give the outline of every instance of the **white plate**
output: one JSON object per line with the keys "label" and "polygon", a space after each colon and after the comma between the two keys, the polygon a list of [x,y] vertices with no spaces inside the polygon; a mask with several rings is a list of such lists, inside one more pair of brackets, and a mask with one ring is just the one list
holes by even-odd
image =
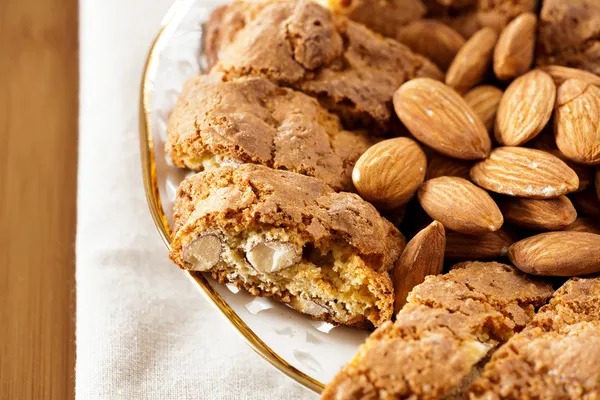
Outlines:
{"label": "white plate", "polygon": [[[142,85],[141,120],[140,135],[144,178],[150,209],[158,229],[169,248],[168,228],[172,223],[172,207],[177,186],[190,172],[174,167],[165,153],[164,148],[167,122],[183,84],[186,79],[202,72],[204,65],[201,46],[203,30],[202,25],[219,2],[208,6],[204,0],[179,0],[173,6],[163,21],[163,26],[149,55]],[[313,320],[279,303],[263,298],[253,297],[243,291],[239,291],[232,285],[220,285],[208,277],[190,275],[194,281],[255,350],[275,367],[298,382],[317,392],[321,391],[324,383],[329,381],[343,365],[349,361],[367,336],[367,332],[345,327],[335,327],[329,324]]]}

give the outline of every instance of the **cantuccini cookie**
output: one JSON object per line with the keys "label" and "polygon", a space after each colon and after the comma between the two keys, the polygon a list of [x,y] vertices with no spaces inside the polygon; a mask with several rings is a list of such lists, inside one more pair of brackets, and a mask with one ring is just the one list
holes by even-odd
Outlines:
{"label": "cantuccini cookie", "polygon": [[185,180],[178,189],[174,215],[175,227],[170,258],[183,269],[210,272],[214,278],[223,283],[231,282],[255,295],[271,297],[315,318],[335,323],[361,327],[380,325],[391,318],[393,310],[393,288],[388,272],[404,247],[405,239],[391,223],[380,216],[376,209],[357,195],[350,193],[337,193],[322,181],[291,172],[274,170],[260,165],[244,164],[236,168],[228,166],[210,169]]}
{"label": "cantuccini cookie", "polygon": [[[384,38],[365,27],[342,16],[336,16],[324,7],[306,0],[290,1],[271,1],[258,5],[259,11],[241,12],[247,17],[243,26],[237,33],[224,35],[227,39],[218,46],[219,61],[210,71],[228,81],[251,75],[264,77],[280,85],[292,87],[315,97],[328,109],[337,112],[348,126],[367,125],[383,130],[388,129],[392,113],[391,105],[393,92],[404,82],[415,77],[431,77],[440,80],[443,76],[436,65],[424,57],[414,53],[407,47],[394,40]],[[248,9],[243,3],[236,2],[228,6],[228,11],[220,11],[220,19],[226,19],[228,12],[239,14],[238,8]]]}
{"label": "cantuccini cookie", "polygon": [[321,107],[315,99],[294,90],[280,87],[262,78],[244,78],[229,82],[221,82],[206,75],[190,78],[186,83],[169,121],[166,149],[175,165],[198,171],[224,164],[256,163],[277,169],[283,169],[319,178],[337,190],[352,190],[351,174],[354,163],[359,157],[374,141],[363,131],[350,132],[343,129],[337,117]]}
{"label": "cantuccini cookie", "polygon": [[467,262],[456,265],[448,274],[427,277],[425,282],[415,287],[408,297],[407,303],[397,316],[395,323],[388,322],[374,332],[367,340],[353,360],[330,382],[323,395],[324,400],[345,399],[439,399],[445,396],[457,396],[477,374],[480,363],[489,356],[490,351],[507,340],[515,333],[523,329],[533,316],[535,308],[543,304],[552,294],[552,286],[543,280],[530,277],[507,265],[497,263]]}
{"label": "cantuccini cookie", "polygon": [[542,307],[538,313],[524,331],[512,338],[494,354],[481,375],[470,388],[470,399],[508,399],[553,399],[590,400],[600,398],[600,276],[591,278],[572,278],[557,291],[548,305]]}

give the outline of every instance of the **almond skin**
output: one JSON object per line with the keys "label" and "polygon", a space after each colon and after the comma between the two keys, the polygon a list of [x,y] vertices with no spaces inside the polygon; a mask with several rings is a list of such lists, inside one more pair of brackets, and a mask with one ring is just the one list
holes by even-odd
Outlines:
{"label": "almond skin", "polygon": [[571,79],[562,84],[558,89],[554,123],[554,127],[556,143],[561,152],[570,159],[576,162],[589,165],[600,165],[600,88],[585,81]]}
{"label": "almond skin", "polygon": [[443,83],[427,78],[418,78],[409,81],[402,85],[394,94],[393,101],[395,110],[399,118],[416,139],[437,151],[448,156],[460,159],[471,160],[484,158],[490,152],[491,142],[488,133],[482,121],[476,113],[459,94]]}
{"label": "almond skin", "polygon": [[563,154],[560,151],[556,145],[553,134],[545,132],[543,132],[531,141],[527,143],[528,147],[529,147],[547,152],[559,158],[563,161],[578,175],[579,181],[579,186],[577,191],[582,191],[588,188],[592,184],[594,171],[592,167],[576,163],[569,159]]}
{"label": "almond skin", "polygon": [[566,231],[589,232],[588,233],[600,234],[600,222],[597,222],[592,219],[584,217],[578,217],[573,223],[564,229]]}
{"label": "almond skin", "polygon": [[576,79],[588,82],[597,86],[600,86],[600,77],[590,72],[574,68],[556,65],[548,65],[539,67],[541,69],[550,75],[553,79],[555,83],[556,87],[560,87],[564,82],[570,79]]}
{"label": "almond skin", "polygon": [[494,47],[498,39],[498,34],[493,28],[485,27],[474,34],[463,46],[459,51],[448,69],[445,80],[446,84],[450,86],[460,93],[464,93],[474,86],[483,81],[488,71],[492,61]]}
{"label": "almond skin", "polygon": [[497,231],[502,225],[504,220],[499,208],[487,192],[464,179],[456,177],[440,177],[426,181],[418,191],[418,198],[421,205],[430,217],[442,223],[446,228],[463,233],[471,234]]}
{"label": "almond skin", "polygon": [[465,179],[469,179],[469,174],[470,170],[473,165],[472,161],[461,160],[445,156],[434,151],[429,157],[429,163],[427,169],[426,179],[431,179],[443,176],[451,176],[460,177]]}
{"label": "almond skin", "polygon": [[489,132],[493,128],[499,104],[503,95],[503,91],[494,86],[488,85],[480,85],[467,92],[464,96],[465,101],[471,106],[480,117]]}
{"label": "almond skin", "polygon": [[600,201],[597,196],[593,188],[586,189],[587,190],[573,194],[572,197],[573,202],[576,208],[580,214],[584,214],[596,220],[600,221]]}
{"label": "almond skin", "polygon": [[556,276],[577,276],[600,272],[600,236],[592,233],[571,231],[561,231],[544,233],[524,239],[512,245],[509,249],[509,257],[512,263],[523,272],[535,275]]}
{"label": "almond skin", "polygon": [[509,146],[518,146],[532,139],[539,134],[548,122],[552,114],[556,95],[556,88],[552,79],[548,74],[540,70],[533,70],[521,76],[513,81],[506,90],[500,102],[496,116],[495,131],[496,140],[501,144]]}
{"label": "almond skin", "polygon": [[577,217],[577,213],[571,201],[565,196],[561,196],[553,199],[547,199],[507,198],[500,202],[500,208],[506,221],[518,226],[534,230],[560,230],[564,229],[574,222]]}
{"label": "almond skin", "polygon": [[396,262],[394,269],[395,315],[400,311],[406,302],[406,299],[410,291],[417,285],[423,282],[426,276],[440,274],[443,270],[445,242],[445,230],[443,226],[440,222],[435,221],[415,235],[408,243],[400,258]]}
{"label": "almond skin", "polygon": [[352,180],[360,196],[381,209],[393,209],[406,204],[415,193],[425,178],[427,162],[425,154],[417,143],[409,138],[401,137],[382,141],[372,146],[363,153],[354,166],[352,174]]}
{"label": "almond skin", "polygon": [[424,55],[436,64],[443,70],[447,70],[455,56],[464,44],[465,40],[460,34],[450,27],[439,21],[430,19],[422,19],[414,21],[399,29],[395,37],[400,42],[404,44],[417,53]]}
{"label": "almond skin", "polygon": [[597,169],[596,167],[595,178],[595,187],[598,200],[600,201],[600,167],[598,167]]}
{"label": "almond skin", "polygon": [[446,246],[445,255],[446,259],[455,261],[470,260],[490,260],[500,258],[506,256],[509,248],[515,241],[515,236],[507,231],[504,227],[497,231],[474,235],[463,234],[455,231],[446,231]]}
{"label": "almond skin", "polygon": [[505,195],[541,199],[558,197],[577,190],[579,182],[577,174],[558,158],[548,153],[539,150],[517,147],[500,147],[493,150],[487,159],[476,164],[471,170],[470,175],[473,182],[488,190]]}
{"label": "almond skin", "polygon": [[494,51],[493,64],[494,73],[499,80],[510,80],[523,74],[529,70],[533,62],[537,23],[537,18],[535,14],[528,12],[519,15],[504,28],[500,35]]}

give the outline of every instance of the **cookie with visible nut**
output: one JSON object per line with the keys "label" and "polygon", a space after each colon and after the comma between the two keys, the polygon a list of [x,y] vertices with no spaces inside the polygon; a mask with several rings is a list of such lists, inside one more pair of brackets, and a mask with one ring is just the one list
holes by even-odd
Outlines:
{"label": "cookie with visible nut", "polygon": [[328,112],[313,98],[288,88],[281,88],[265,79],[259,78],[242,79],[230,82],[221,82],[210,76],[202,75],[188,79],[170,117],[167,132],[166,150],[175,165],[199,171],[224,164],[256,163],[274,168],[296,172],[321,179],[337,190],[352,190],[351,173],[355,161],[374,141],[363,131],[350,132],[343,129],[338,117]]}
{"label": "cookie with visible nut", "polygon": [[174,215],[175,227],[170,257],[180,267],[187,270],[208,272],[221,283],[231,282],[255,295],[271,297],[315,318],[335,323],[361,327],[378,326],[391,318],[393,310],[393,287],[388,271],[399,256],[405,244],[405,239],[391,223],[379,215],[375,208],[354,193],[338,193],[320,180],[291,172],[274,170],[260,165],[243,164],[238,167],[223,167],[207,170],[185,180],[178,189]]}

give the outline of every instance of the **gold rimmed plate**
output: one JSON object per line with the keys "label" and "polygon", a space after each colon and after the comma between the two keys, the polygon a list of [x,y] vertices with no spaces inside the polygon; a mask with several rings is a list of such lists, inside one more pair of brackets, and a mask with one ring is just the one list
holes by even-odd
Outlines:
{"label": "gold rimmed plate", "polygon": [[[202,0],[177,0],[165,17],[149,53],[142,78],[140,109],[140,146],[143,178],[149,209],[158,231],[168,250],[171,244],[170,236],[172,219],[172,209],[177,185],[192,172],[174,167],[164,152],[167,122],[185,80],[190,77],[202,73],[204,66],[201,44],[203,32],[203,23],[207,21],[211,11],[220,4],[214,2],[209,6]],[[318,393],[343,365],[349,361],[367,336],[367,332],[345,327],[335,327],[327,323],[315,321],[279,303],[263,298],[252,297],[246,292],[237,290],[233,285],[221,285],[205,274],[185,272],[191,280],[206,296],[258,354],[277,369],[304,386]]]}

